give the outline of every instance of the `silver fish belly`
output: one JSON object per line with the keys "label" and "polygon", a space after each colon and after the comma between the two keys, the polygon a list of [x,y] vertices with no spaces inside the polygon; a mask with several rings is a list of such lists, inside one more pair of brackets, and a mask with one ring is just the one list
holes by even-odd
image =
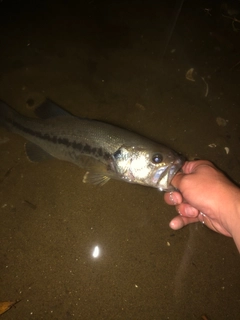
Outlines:
{"label": "silver fish belly", "polygon": [[152,187],[165,191],[172,190],[171,181],[174,176],[181,168],[184,163],[184,157],[164,145],[152,141],[139,135],[106,123],[98,121],[78,118],[67,112],[49,100],[47,100],[36,109],[36,114],[40,116],[40,119],[24,117],[0,100],[0,123],[12,131],[22,136],[29,141],[26,145],[26,152],[30,159],[34,161],[38,161],[52,157],[73,163],[87,170],[82,181],[101,185],[105,184],[111,178]]}

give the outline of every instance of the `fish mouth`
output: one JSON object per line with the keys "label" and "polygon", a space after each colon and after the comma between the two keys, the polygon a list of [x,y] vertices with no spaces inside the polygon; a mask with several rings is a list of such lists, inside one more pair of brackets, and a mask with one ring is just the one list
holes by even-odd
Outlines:
{"label": "fish mouth", "polygon": [[164,168],[159,169],[155,177],[155,179],[157,175],[157,186],[160,191],[167,191],[167,192],[171,191],[176,190],[171,184],[171,182],[173,178],[176,174],[182,167],[185,161],[185,159],[182,155],[178,155],[178,158],[169,165]]}

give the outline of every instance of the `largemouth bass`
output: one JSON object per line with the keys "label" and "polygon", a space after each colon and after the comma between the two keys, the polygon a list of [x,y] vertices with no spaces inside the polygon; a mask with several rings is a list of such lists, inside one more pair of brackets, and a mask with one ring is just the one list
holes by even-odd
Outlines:
{"label": "largemouth bass", "polygon": [[29,141],[26,144],[26,152],[30,160],[37,161],[51,157],[70,162],[75,164],[87,171],[82,181],[101,185],[105,184],[111,178],[152,187],[157,188],[162,191],[167,191],[172,190],[171,181],[173,177],[181,168],[184,162],[184,158],[176,152],[161,144],[152,141],[139,135],[103,122],[75,117],[49,100],[47,100],[34,111],[39,118],[31,118],[25,117],[0,100],[0,123],[13,132],[19,134]]}

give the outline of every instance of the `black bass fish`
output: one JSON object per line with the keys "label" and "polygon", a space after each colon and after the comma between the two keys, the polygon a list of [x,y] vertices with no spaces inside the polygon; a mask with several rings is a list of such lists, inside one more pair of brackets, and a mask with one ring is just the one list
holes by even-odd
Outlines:
{"label": "black bass fish", "polygon": [[19,134],[29,141],[26,144],[26,151],[30,160],[34,161],[38,161],[52,157],[73,163],[87,170],[82,181],[101,185],[105,184],[111,178],[125,181],[131,183],[139,184],[156,188],[162,191],[167,191],[175,189],[171,186],[171,181],[173,177],[181,168],[184,162],[184,157],[161,144],[152,141],[139,135],[103,122],[75,117],[49,100],[47,100],[34,110],[39,119],[25,117],[20,114],[0,100],[0,123],[13,132]]}

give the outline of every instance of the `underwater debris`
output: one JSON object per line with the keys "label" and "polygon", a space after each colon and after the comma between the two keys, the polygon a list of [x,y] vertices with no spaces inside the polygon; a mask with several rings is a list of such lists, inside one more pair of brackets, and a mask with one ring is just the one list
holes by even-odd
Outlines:
{"label": "underwater debris", "polygon": [[185,77],[186,77],[187,80],[195,82],[195,79],[193,77],[194,68],[190,68],[186,73]]}
{"label": "underwater debris", "polygon": [[216,148],[218,146],[214,143],[207,145],[211,148]]}
{"label": "underwater debris", "polygon": [[226,154],[229,154],[230,149],[227,147],[224,148],[226,152]]}
{"label": "underwater debris", "polygon": [[201,77],[206,86],[206,88],[205,95],[203,96],[207,97],[209,92],[209,88],[208,84],[205,79],[204,77]]}
{"label": "underwater debris", "polygon": [[218,117],[217,116],[216,121],[218,125],[223,127],[227,125],[228,121],[228,120],[223,119],[225,118]]}

